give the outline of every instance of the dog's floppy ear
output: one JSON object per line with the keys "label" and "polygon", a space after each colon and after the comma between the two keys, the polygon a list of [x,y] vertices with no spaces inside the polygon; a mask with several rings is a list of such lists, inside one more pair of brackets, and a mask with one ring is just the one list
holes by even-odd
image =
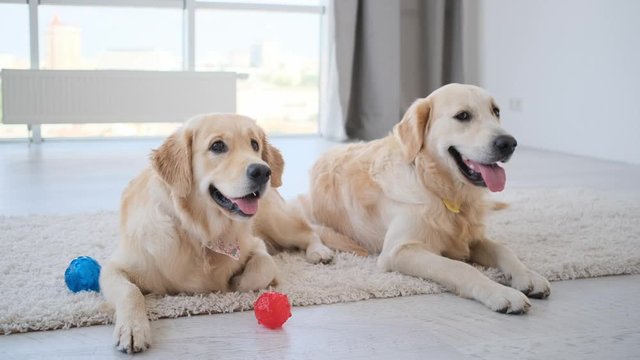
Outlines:
{"label": "dog's floppy ear", "polygon": [[271,186],[276,188],[282,186],[282,176],[284,168],[284,161],[282,156],[279,150],[272,146],[268,141],[265,134],[262,134],[262,159],[268,164],[271,169]]}
{"label": "dog's floppy ear", "polygon": [[394,127],[394,133],[399,139],[403,147],[404,155],[408,162],[413,162],[421,149],[423,148],[431,110],[431,105],[429,99],[418,99],[411,105],[404,115],[401,121]]}
{"label": "dog's floppy ear", "polygon": [[166,184],[170,186],[175,194],[180,197],[185,197],[190,193],[192,185],[192,136],[191,131],[183,130],[178,130],[166,139],[160,147],[152,152],[151,159],[152,165],[155,170],[161,177]]}

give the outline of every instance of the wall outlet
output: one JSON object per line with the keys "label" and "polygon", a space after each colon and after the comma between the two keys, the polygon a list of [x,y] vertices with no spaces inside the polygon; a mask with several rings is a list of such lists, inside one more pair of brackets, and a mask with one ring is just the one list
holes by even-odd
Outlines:
{"label": "wall outlet", "polygon": [[511,111],[518,112],[522,112],[523,110],[523,102],[522,98],[510,98],[509,101],[509,108]]}

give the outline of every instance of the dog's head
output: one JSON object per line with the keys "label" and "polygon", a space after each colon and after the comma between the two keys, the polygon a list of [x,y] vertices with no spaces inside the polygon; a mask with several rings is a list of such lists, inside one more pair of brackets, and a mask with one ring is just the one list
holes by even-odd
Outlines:
{"label": "dog's head", "polygon": [[424,152],[450,171],[454,178],[463,183],[488,188],[492,191],[502,191],[505,185],[506,178],[504,170],[498,163],[508,161],[514,151],[517,144],[516,139],[505,131],[500,125],[500,111],[493,98],[482,89],[473,85],[449,84],[438,89],[426,98],[415,101],[409,108],[401,121],[394,129],[394,134],[400,139],[406,159],[410,162],[414,162],[420,153]]}
{"label": "dog's head", "polygon": [[257,212],[259,200],[271,186],[280,187],[284,163],[280,152],[269,143],[264,132],[253,119],[243,116],[227,114],[201,115],[188,121],[165,141],[152,155],[152,166],[176,196],[193,200],[206,199],[206,206],[215,206],[232,218],[249,218]]}

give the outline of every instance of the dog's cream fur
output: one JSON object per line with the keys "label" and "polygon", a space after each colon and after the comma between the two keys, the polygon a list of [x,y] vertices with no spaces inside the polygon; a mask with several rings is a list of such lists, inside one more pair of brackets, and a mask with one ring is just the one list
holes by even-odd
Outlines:
{"label": "dog's cream fur", "polygon": [[[408,110],[389,136],[374,141],[349,145],[329,151],[318,160],[311,172],[311,192],[308,204],[309,217],[317,224],[328,227],[353,239],[372,253],[379,253],[378,265],[385,270],[395,271],[436,281],[462,296],[478,300],[493,310],[508,313],[525,313],[531,304],[526,296],[544,298],[550,294],[550,286],[547,280],[525,267],[508,248],[487,238],[484,227],[484,216],[493,204],[485,200],[486,189],[472,184],[462,175],[448,149],[453,146],[466,158],[482,163],[488,163],[495,136],[508,134],[500,127],[494,100],[483,90],[475,86],[451,84],[437,90],[426,98],[417,100]],[[492,281],[464,261],[468,261],[501,269],[511,280],[511,288]],[[453,117],[463,109],[474,116],[470,121],[459,121]],[[449,210],[444,201],[459,208],[459,214]]]}
{"label": "dog's cream fur", "polygon": [[[264,133],[252,119],[236,115],[203,115],[190,120],[172,135],[152,154],[150,167],[132,181],[123,193],[121,206],[120,241],[114,254],[102,269],[100,284],[104,297],[116,308],[114,338],[117,348],[130,353],[145,350],[151,343],[150,327],[145,308],[144,294],[201,293],[232,290],[249,291],[264,288],[276,280],[277,268],[259,234],[278,247],[303,249],[311,262],[326,262],[332,258],[332,251],[322,244],[318,236],[298,212],[287,206],[274,188],[280,186],[284,163],[279,151],[268,143]],[[273,173],[260,200],[255,222],[248,218],[231,212],[215,203],[208,191],[211,184],[231,199],[250,194],[246,168],[251,164],[268,165]],[[215,251],[218,239],[225,244],[239,244],[239,260]],[[223,154],[215,154],[209,149],[215,140],[224,140],[229,150]],[[252,140],[260,144],[257,152],[252,146]]]}

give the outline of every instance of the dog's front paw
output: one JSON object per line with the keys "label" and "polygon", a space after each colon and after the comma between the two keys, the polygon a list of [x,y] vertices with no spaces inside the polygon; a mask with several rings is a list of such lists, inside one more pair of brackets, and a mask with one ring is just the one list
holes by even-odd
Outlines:
{"label": "dog's front paw", "polygon": [[253,256],[246,264],[243,272],[233,277],[230,281],[231,288],[235,291],[247,292],[254,291],[266,288],[270,285],[278,282],[276,280],[278,271],[275,262],[271,256],[265,253]]}
{"label": "dog's front paw", "polygon": [[146,314],[141,316],[117,318],[114,333],[114,339],[116,348],[121,351],[130,354],[144,351],[150,347],[151,341],[151,333],[149,321],[146,317]]}
{"label": "dog's front paw", "polygon": [[261,290],[269,287],[277,285],[277,280],[275,275],[271,276],[252,276],[240,275],[233,277],[230,281],[230,289],[234,291],[245,292],[249,292]]}
{"label": "dog's front paw", "polygon": [[511,287],[520,291],[529,297],[541,299],[547,298],[550,294],[550,285],[547,279],[536,273],[528,269],[525,273],[519,274],[512,274]]}
{"label": "dog's front paw", "polygon": [[522,314],[527,313],[531,305],[527,297],[521,292],[502,285],[498,285],[499,287],[491,292],[491,294],[482,302],[494,311],[507,314]]}
{"label": "dog's front paw", "polygon": [[314,242],[307,247],[306,251],[306,255],[307,261],[313,264],[322,263],[326,264],[332,261],[334,255],[332,250],[320,242]]}

